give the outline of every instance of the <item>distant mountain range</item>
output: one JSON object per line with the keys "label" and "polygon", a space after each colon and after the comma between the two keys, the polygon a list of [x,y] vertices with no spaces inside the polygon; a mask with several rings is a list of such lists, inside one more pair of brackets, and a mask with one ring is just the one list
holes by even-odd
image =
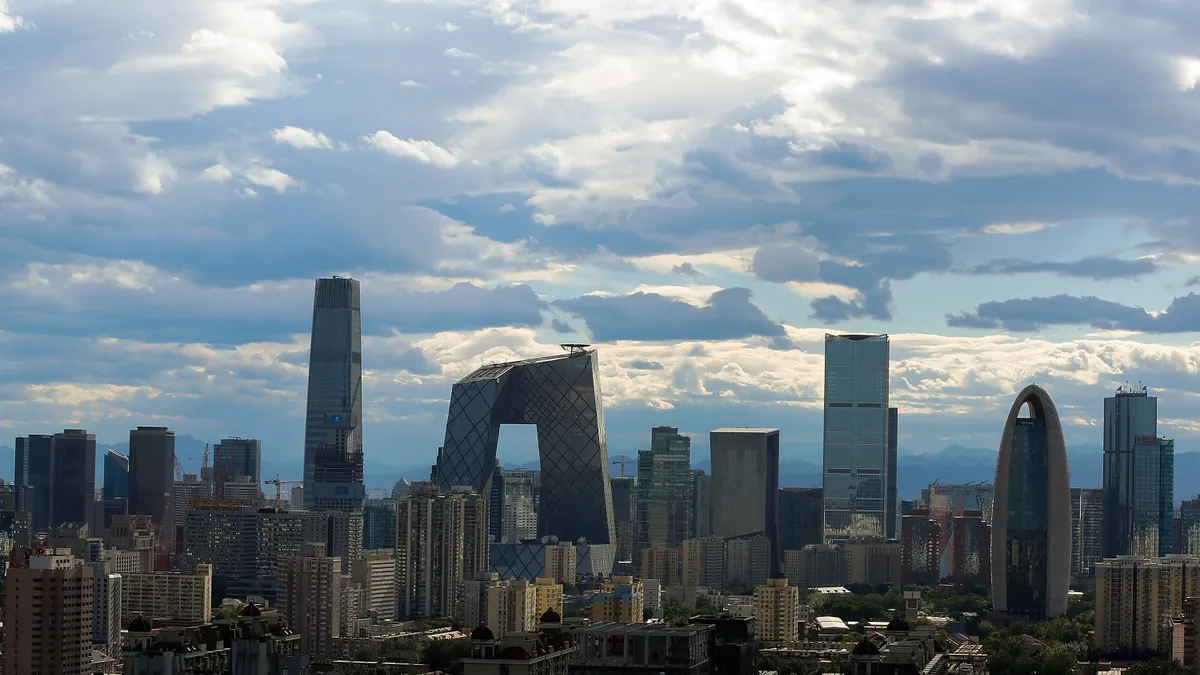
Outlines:
{"label": "distant mountain range", "polygon": [[[953,445],[932,453],[909,453],[902,449],[898,461],[898,492],[902,498],[914,498],[932,482],[950,483],[993,482],[996,457],[994,450]],[[1072,487],[1099,487],[1102,482],[1102,448],[1097,445],[1079,445],[1068,452]],[[367,456],[364,468],[369,488],[389,488],[402,477],[412,480],[426,480],[432,463],[398,467]],[[1200,494],[1200,451],[1175,454],[1175,496],[1177,502]],[[780,486],[814,487],[822,485],[820,463],[799,459],[787,459],[780,462]],[[181,466],[186,473],[198,473],[205,442],[188,435],[176,435],[176,450]],[[277,460],[264,457],[262,467],[263,477],[299,478],[304,474],[300,458]],[[11,481],[14,465],[14,449],[0,445],[0,477]],[[109,449],[128,454],[128,443],[97,445],[97,480],[102,481],[103,456]],[[610,457],[610,462],[626,461],[624,471],[627,476],[636,475],[636,458],[618,455]],[[538,467],[536,462],[507,465],[515,469],[533,469]],[[704,460],[694,466],[710,472],[710,461]],[[611,475],[620,475],[621,466],[611,465]]]}

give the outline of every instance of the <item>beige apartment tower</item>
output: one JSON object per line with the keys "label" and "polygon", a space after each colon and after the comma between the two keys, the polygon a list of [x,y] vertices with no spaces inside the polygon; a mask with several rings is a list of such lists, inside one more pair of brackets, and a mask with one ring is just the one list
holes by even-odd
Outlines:
{"label": "beige apartment tower", "polygon": [[799,587],[789,585],[787,578],[769,579],[766,584],[756,587],[755,594],[757,637],[761,642],[780,644],[791,644],[799,641]]}
{"label": "beige apartment tower", "polygon": [[471,580],[488,568],[488,538],[487,499],[467,488],[454,487],[449,493],[441,493],[433,483],[413,483],[410,495],[397,500],[396,515],[396,553],[395,576],[399,619],[417,619],[452,616],[458,608],[460,596],[465,581]]}
{"label": "beige apartment tower", "polygon": [[71,555],[67,549],[25,549],[16,551],[6,577],[3,620],[6,634],[3,661],[3,673],[18,673],[22,675],[83,675],[91,672],[93,571]]}
{"label": "beige apartment tower", "polygon": [[535,630],[538,614],[536,613],[537,595],[535,586],[524,580],[495,581],[486,589],[486,625],[498,639],[510,633],[523,633]]}
{"label": "beige apartment tower", "polygon": [[212,611],[211,602],[213,577],[211,564],[197,564],[197,572],[193,574],[169,572],[136,573],[122,576],[122,623],[127,624],[140,615],[150,619],[173,619],[201,624],[211,620]]}
{"label": "beige apartment tower", "polygon": [[560,542],[556,544],[544,546],[544,575],[565,584],[574,584],[576,580],[577,556],[575,545],[569,542]]}
{"label": "beige apartment tower", "polygon": [[364,608],[375,615],[377,619],[394,620],[396,616],[395,558],[390,552],[378,551],[366,551],[361,559],[351,561],[350,572],[351,581],[362,586],[364,590]]}
{"label": "beige apartment tower", "polygon": [[669,587],[681,585],[680,572],[680,555],[679,550],[661,543],[655,543],[649,548],[641,551],[641,579],[659,579],[661,587]]}
{"label": "beige apartment tower", "polygon": [[1096,565],[1095,633],[1094,646],[1099,654],[1114,655],[1150,652],[1166,655],[1170,653],[1172,635],[1171,622],[1183,609],[1183,603],[1188,597],[1200,596],[1200,556],[1171,555],[1160,558],[1144,558],[1136,556],[1121,556],[1104,560]]}
{"label": "beige apartment tower", "polygon": [[287,560],[279,578],[279,608],[290,628],[300,636],[300,652],[315,657],[325,657],[333,654],[333,639],[341,635],[341,620],[343,612],[341,558],[327,556],[323,544],[306,544],[301,555]]}
{"label": "beige apartment tower", "polygon": [[548,610],[552,610],[561,617],[563,610],[563,586],[550,577],[537,577],[534,583],[534,587],[536,595],[536,616],[540,618]]}
{"label": "beige apartment tower", "polygon": [[591,607],[591,619],[593,624],[602,622],[631,623],[643,623],[644,591],[642,584],[634,581],[633,577],[616,575],[612,577],[612,582],[604,584],[601,591],[595,594]]}

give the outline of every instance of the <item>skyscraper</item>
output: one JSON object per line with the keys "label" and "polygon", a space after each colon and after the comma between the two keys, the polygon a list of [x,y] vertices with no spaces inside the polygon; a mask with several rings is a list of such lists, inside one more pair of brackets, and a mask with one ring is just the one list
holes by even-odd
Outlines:
{"label": "skyscraper", "polygon": [[892,442],[889,436],[889,377],[890,357],[888,335],[834,335],[826,334],[823,461],[824,534],[826,541],[841,541],[853,536],[886,536],[894,527],[896,505],[891,503],[894,493],[894,479],[888,475],[895,460],[888,455]]}
{"label": "skyscraper", "polygon": [[692,503],[691,530],[689,537],[694,538],[703,538],[709,536],[711,529],[711,477],[701,469],[693,469]]}
{"label": "skyscraper", "polygon": [[638,451],[637,520],[638,534],[634,557],[640,562],[641,551],[657,543],[678,549],[692,530],[690,519],[693,512],[693,476],[690,464],[691,437],[679,434],[677,428],[663,426],[652,429],[650,449]]}
{"label": "skyscraper", "polygon": [[71,675],[91,673],[93,578],[92,570],[70,555],[69,549],[28,549],[18,552],[20,559],[8,570],[5,583],[4,623],[6,635],[4,655],[4,673],[37,673]]}
{"label": "skyscraper", "polygon": [[635,500],[637,492],[635,477],[611,477],[610,482],[613,503],[614,525],[616,540],[616,560],[632,560],[634,545],[637,535],[637,530],[635,526],[635,517],[636,509]]}
{"label": "skyscraper", "polygon": [[486,498],[465,487],[455,487],[448,493],[440,493],[435,485],[427,483],[413,483],[411,495],[397,500],[396,581],[400,617],[412,619],[449,616],[455,612],[463,584],[487,569],[488,558]]}
{"label": "skyscraper", "polygon": [[[992,594],[995,611],[1030,621],[1040,621],[1066,612],[1070,576],[1071,550],[1070,488],[1066,449],[1058,413],[1048,393],[1039,386],[1029,385],[1019,394],[1010,411],[1000,444],[996,474],[992,520]],[[1030,414],[1026,418],[1019,415],[1027,406]]]}
{"label": "skyscraper", "polygon": [[30,513],[31,525],[34,531],[47,531],[56,525],[51,523],[51,487],[53,468],[53,436],[39,434],[16,438],[14,483],[15,487],[15,509]]}
{"label": "skyscraper", "polygon": [[1072,531],[1072,552],[1071,575],[1077,578],[1088,578],[1093,576],[1095,564],[1103,559],[1103,490],[1098,488],[1071,488]]}
{"label": "skyscraper", "polygon": [[108,450],[105,455],[103,465],[103,499],[106,501],[118,499],[129,499],[129,460],[127,456],[114,450]]}
{"label": "skyscraper", "polygon": [[990,581],[991,529],[981,510],[965,510],[953,517],[951,544],[950,577],[954,583],[962,586],[970,582],[985,588]]}
{"label": "skyscraper", "polygon": [[892,406],[888,411],[887,422],[888,426],[887,439],[887,474],[885,511],[886,509],[887,538],[892,539],[896,538],[897,526],[899,518],[897,511],[899,504],[899,500],[897,484],[898,446],[898,409]]}
{"label": "skyscraper", "polygon": [[365,494],[363,478],[362,403],[362,361],[359,281],[350,278],[334,277],[316,280],[310,350],[305,437],[304,500],[307,509],[322,511],[361,512]]}
{"label": "skyscraper", "polygon": [[1179,552],[1183,554],[1200,555],[1200,496],[1192,499],[1183,501],[1180,507],[1180,540],[1178,544]]}
{"label": "skyscraper", "polygon": [[822,488],[783,487],[779,493],[779,543],[781,551],[798,550],[810,544],[819,544],[823,542],[822,501]]}
{"label": "skyscraper", "polygon": [[614,541],[612,507],[596,351],[569,345],[570,354],[483,366],[457,382],[452,389],[444,445],[439,451],[435,474],[441,489],[466,486],[487,495],[494,468],[500,425],[505,424],[534,424],[537,428],[540,463],[540,492],[537,515],[539,536],[554,535],[571,542],[585,537],[590,544],[609,545]]}
{"label": "skyscraper", "polygon": [[341,635],[342,575],[342,562],[339,558],[327,556],[322,544],[306,544],[301,554],[286,561],[280,576],[279,608],[292,630],[300,635],[301,652],[316,657],[327,657],[334,654],[333,640]]}
{"label": "skyscraper", "polygon": [[227,438],[220,441],[214,448],[214,480],[222,478],[227,482],[232,482],[239,477],[248,477],[251,483],[261,487],[263,483],[263,477],[261,471],[261,460],[262,454],[261,441],[257,439],[241,438]]}
{"label": "skyscraper", "polygon": [[154,427],[140,426],[130,432],[130,514],[149,515],[153,524],[169,534],[163,539],[174,540],[174,507],[173,503],[175,455],[175,433],[165,427]]}
{"label": "skyscraper", "polygon": [[80,429],[67,429],[54,435],[52,487],[51,496],[51,526],[57,526],[63,523],[87,523],[93,518],[96,480],[96,437]]}
{"label": "skyscraper", "polygon": [[1129,554],[1151,556],[1164,555],[1169,552],[1170,518],[1173,501],[1173,443],[1158,438],[1157,431],[1157,398],[1149,396],[1146,387],[1120,387],[1114,395],[1104,400],[1104,467],[1103,472],[1104,508],[1103,521],[1105,558]]}
{"label": "skyscraper", "polygon": [[901,553],[901,579],[904,586],[921,585],[936,589],[941,579],[941,566],[943,537],[941,532],[942,524],[930,516],[928,509],[917,509],[902,518]]}
{"label": "skyscraper", "polygon": [[781,573],[778,516],[779,429],[723,428],[710,432],[710,453],[712,469],[711,505],[713,534],[727,539],[756,534],[763,534],[771,544],[769,575],[776,576]]}

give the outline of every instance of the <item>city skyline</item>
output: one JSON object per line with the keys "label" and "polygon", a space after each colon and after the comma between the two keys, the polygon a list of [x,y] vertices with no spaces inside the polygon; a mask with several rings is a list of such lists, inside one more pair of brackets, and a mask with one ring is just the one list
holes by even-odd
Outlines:
{"label": "city skyline", "polygon": [[[584,11],[536,0],[523,12],[488,3],[353,3],[347,15],[328,3],[287,3],[228,11],[198,3],[147,16],[132,3],[11,3],[0,11],[0,52],[28,64],[19,72],[1,72],[0,222],[8,242],[1,253],[0,426],[12,435],[84,427],[110,444],[138,425],[162,425],[211,441],[230,434],[263,439],[266,453],[300,453],[311,279],[342,273],[363,281],[367,453],[426,459],[435,449],[451,384],[483,364],[551,354],[561,341],[599,344],[611,445],[634,449],[645,428],[663,424],[701,435],[719,426],[780,427],[785,457],[818,427],[824,332],[887,333],[892,338],[892,402],[902,413],[901,448],[991,447],[1006,400],[1034,380],[1055,392],[1069,445],[1093,441],[1102,413],[1095,402],[1127,381],[1158,389],[1161,433],[1185,452],[1200,440],[1195,332],[1200,323],[1194,264],[1200,252],[1189,124],[1198,103],[1186,34],[1196,28],[1181,5],[1144,12],[1129,4],[1076,13],[1060,2],[957,14],[872,4],[816,8],[741,1],[691,6],[618,0]],[[79,40],[82,25],[117,37]]]}

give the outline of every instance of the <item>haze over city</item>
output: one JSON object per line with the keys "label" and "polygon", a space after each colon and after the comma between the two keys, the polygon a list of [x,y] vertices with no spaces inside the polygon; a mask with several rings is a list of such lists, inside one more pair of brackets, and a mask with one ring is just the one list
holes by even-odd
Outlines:
{"label": "haze over city", "polygon": [[[899,446],[912,454],[958,445],[995,451],[1008,405],[1025,384],[1037,382],[1054,394],[1069,448],[1100,445],[1101,400],[1123,382],[1147,384],[1159,398],[1159,430],[1184,454],[1195,445],[1200,298],[1193,294],[1200,243],[1197,147],[1189,132],[1198,107],[1195,9],[1110,2],[864,3],[814,7],[798,3],[284,2],[186,3],[146,13],[142,2],[0,2],[0,124],[0,425],[9,435],[84,426],[104,443],[121,443],[138,424],[162,424],[205,441],[235,434],[264,440],[264,458],[301,459],[313,277],[347,273],[362,281],[364,446],[367,458],[396,466],[428,465],[443,439],[450,385],[482,364],[558,353],[563,342],[597,344],[610,455],[635,455],[653,425],[672,425],[693,436],[697,459],[707,456],[707,432],[719,426],[779,427],[782,457],[819,462],[824,334],[848,331],[891,335],[891,403],[900,409]],[[515,442],[506,458],[532,461],[533,444]]]}

